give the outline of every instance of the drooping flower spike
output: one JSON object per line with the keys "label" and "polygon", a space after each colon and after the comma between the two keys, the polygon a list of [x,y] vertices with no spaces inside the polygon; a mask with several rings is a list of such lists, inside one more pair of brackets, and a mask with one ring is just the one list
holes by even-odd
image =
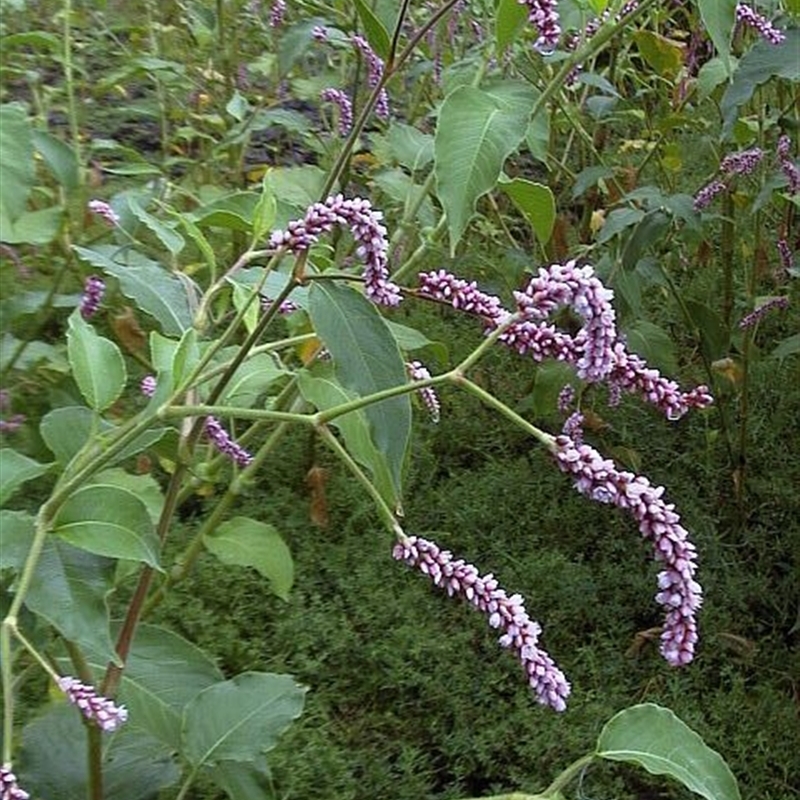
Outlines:
{"label": "drooping flower spike", "polygon": [[654,598],[667,610],[661,640],[661,654],[673,666],[687,665],[693,658],[697,635],[696,612],[702,604],[702,589],[695,579],[696,567],[696,550],[673,505],[663,499],[664,488],[652,485],[646,477],[617,469],[613,461],[603,458],[597,450],[566,435],[556,437],[555,454],[559,469],[575,477],[575,488],[582,494],[597,502],[610,504],[629,511],[638,522],[640,533],[653,544],[655,559],[665,567],[658,575],[658,592]]}
{"label": "drooping flower spike", "polygon": [[416,536],[402,538],[393,550],[393,557],[417,569],[430,578],[435,585],[447,592],[449,596],[459,596],[486,615],[490,626],[501,632],[500,645],[513,651],[521,663],[538,702],[559,711],[565,710],[570,686],[564,675],[547,653],[537,645],[541,626],[529,617],[522,597],[518,594],[509,596],[492,574],[480,575],[476,567],[460,559],[454,559],[452,553],[439,547],[436,543]]}
{"label": "drooping flower spike", "polygon": [[[523,292],[514,292],[519,308],[526,318],[510,325],[500,336],[499,341],[523,355],[528,355],[538,362],[550,357],[574,365],[579,375],[590,382],[606,382],[613,396],[621,391],[638,394],[641,398],[657,407],[670,419],[679,419],[691,408],[704,408],[714,401],[705,385],[683,393],[677,383],[662,376],[659,371],[648,367],[644,360],[628,351],[617,335],[613,309],[610,304],[613,295],[596,277],[591,267],[577,267],[574,262],[541,269]],[[442,302],[482,318],[488,332],[508,322],[511,314],[497,297],[481,292],[474,283],[457,278],[444,270],[420,274],[418,295]],[[556,309],[563,305],[571,307],[585,322],[576,336],[558,329],[546,319]]]}
{"label": "drooping flower spike", "polygon": [[82,683],[74,677],[60,677],[57,682],[59,687],[66,695],[69,702],[77,706],[83,716],[97,724],[103,731],[112,732],[127,721],[128,713],[124,706],[115,704],[112,700],[100,696],[92,686]]}
{"label": "drooping flower spike", "polygon": [[[434,423],[438,423],[440,419],[441,406],[437,395],[433,387],[425,387],[418,390],[420,396],[430,415],[431,419]],[[419,361],[406,362],[406,369],[410,378],[416,381],[429,379],[431,376],[429,370]]]}
{"label": "drooping flower spike", "polygon": [[778,45],[782,43],[786,38],[784,33],[773,25],[768,19],[748,5],[740,2],[736,7],[736,19],[745,26],[750,27],[757,31],[761,37],[771,44]]}
{"label": "drooping flower spike", "polygon": [[347,199],[340,194],[328,198],[322,203],[315,203],[309,207],[303,219],[290,222],[286,229],[274,232],[269,241],[273,247],[286,249],[295,254],[308,250],[318,239],[320,234],[331,231],[336,224],[349,228],[358,246],[357,253],[365,264],[364,278],[366,295],[379,305],[396,306],[401,300],[400,288],[389,280],[387,231],[382,222],[382,213],[374,210],[368,200],[359,198]]}
{"label": "drooping flower spike", "polygon": [[239,466],[244,467],[248,466],[253,460],[253,456],[230,436],[216,417],[207,416],[204,425],[205,432],[212,443],[217,450]]}

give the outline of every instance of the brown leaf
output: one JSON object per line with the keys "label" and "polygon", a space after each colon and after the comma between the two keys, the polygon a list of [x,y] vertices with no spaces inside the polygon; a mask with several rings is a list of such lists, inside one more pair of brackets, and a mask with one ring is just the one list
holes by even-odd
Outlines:
{"label": "brown leaf", "polygon": [[325,489],[329,476],[328,470],[317,466],[312,466],[308,471],[306,477],[306,483],[309,488],[311,496],[310,511],[310,518],[312,523],[321,528],[328,528],[329,520]]}
{"label": "brown leaf", "polygon": [[118,341],[131,353],[138,353],[144,350],[147,342],[147,336],[141,328],[135,316],[132,308],[126,306],[121,313],[113,317],[111,321],[111,326]]}

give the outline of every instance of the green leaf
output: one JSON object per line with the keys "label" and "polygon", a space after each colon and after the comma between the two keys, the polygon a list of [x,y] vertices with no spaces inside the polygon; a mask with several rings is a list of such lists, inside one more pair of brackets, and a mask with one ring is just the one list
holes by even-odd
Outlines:
{"label": "green leaf", "polygon": [[158,481],[151,474],[132,474],[118,467],[106,469],[95,475],[90,485],[101,485],[115,487],[134,494],[144,505],[153,524],[157,524],[161,514],[164,502],[164,497]]}
{"label": "green leaf", "polygon": [[[101,418],[97,413],[86,407],[80,406],[67,406],[55,409],[47,414],[40,423],[40,433],[45,443],[54,454],[57,462],[64,467],[83,448],[92,437],[106,438],[117,430],[116,426]],[[140,435],[108,462],[112,465],[146,449],[157,442],[166,432],[167,428],[155,428]]]}
{"label": "green leaf", "polygon": [[781,341],[774,349],[770,355],[782,361],[782,360],[789,356],[800,352],[800,334],[794,334]]}
{"label": "green leaf", "polygon": [[434,138],[412,126],[399,122],[393,122],[383,139],[386,143],[392,158],[401,165],[412,171],[423,169],[434,159]]}
{"label": "green leaf", "polygon": [[99,653],[104,661],[118,661],[109,633],[109,617],[106,598],[113,588],[114,561],[75,548],[53,536],[46,538],[25,602],[29,610],[45,618],[68,639]]}
{"label": "green leaf", "polygon": [[528,127],[525,136],[525,142],[532,156],[544,164],[547,164],[550,148],[550,116],[542,110],[530,119]]}
{"label": "green leaf", "polygon": [[197,364],[201,355],[197,342],[197,334],[195,328],[189,328],[184,333],[179,341],[165,337],[155,331],[150,333],[150,349],[153,366],[158,374],[169,373],[176,384],[183,380]]}
{"label": "green leaf", "polygon": [[271,188],[270,182],[267,178],[265,172],[265,176],[262,182],[261,195],[255,207],[253,217],[253,236],[254,240],[262,240],[273,227],[275,222],[277,211],[277,205],[276,198]]}
{"label": "green leaf", "polygon": [[522,29],[526,26],[528,11],[518,0],[500,0],[496,10],[495,34],[497,49],[502,52],[516,39]]}
{"label": "green leaf", "polygon": [[68,355],[74,378],[86,402],[97,411],[103,411],[118,399],[124,388],[127,376],[124,360],[120,351],[116,344],[96,333],[93,327],[81,317],[80,313],[77,309],[70,315],[67,336]]}
{"label": "green leaf", "polygon": [[211,779],[234,800],[263,800],[270,795],[273,784],[270,780],[270,774],[266,764],[258,764],[251,762],[219,761],[209,772]]}
{"label": "green leaf", "polygon": [[165,224],[155,216],[147,211],[139,202],[138,198],[130,193],[127,198],[129,208],[135,217],[150,230],[163,246],[174,256],[180,253],[185,246],[185,239],[171,227]]}
{"label": "green leaf", "polygon": [[700,336],[702,348],[707,358],[712,361],[722,358],[727,354],[730,341],[730,332],[726,327],[718,313],[703,303],[690,299],[685,301],[685,307]]}
{"label": "green leaf", "polygon": [[219,199],[186,216],[191,220],[202,227],[218,227],[250,233],[252,229],[252,222],[256,206],[260,198],[259,194],[255,192],[239,192]]}
{"label": "green leaf", "polygon": [[53,409],[40,422],[40,433],[46,445],[53,453],[60,466],[66,466],[77,453],[95,436],[114,429],[113,425],[104,420],[95,412],[85,406],[70,406]]}
{"label": "green leaf", "polygon": [[31,211],[25,211],[12,222],[7,222],[6,217],[0,208],[0,240],[10,244],[19,244],[42,245],[51,243],[60,230],[64,214],[63,209],[59,206]]}
{"label": "green leaf", "polygon": [[[337,376],[343,385],[363,397],[381,390],[407,383],[404,363],[393,335],[373,304],[352,288],[331,282],[317,282],[311,287],[309,312],[316,331],[333,357]],[[399,504],[402,493],[402,477],[411,431],[411,410],[410,397],[406,394],[381,401],[366,407],[365,412],[372,426],[372,437],[376,446],[386,457],[393,480],[393,504]]]}
{"label": "green leaf", "polygon": [[0,505],[5,504],[21,485],[47,472],[50,467],[41,464],[21,454],[10,448],[0,448]]}
{"label": "green leaf", "polygon": [[727,88],[720,102],[720,110],[724,119],[723,130],[723,137],[730,138],[737,119],[738,108],[750,100],[758,87],[774,77],[779,77],[796,83],[800,78],[800,60],[796,56],[800,48],[800,27],[790,27],[785,32],[785,39],[781,44],[775,45],[761,39],[740,60],[731,84]]}
{"label": "green leaf", "polygon": [[189,278],[171,273],[156,262],[129,248],[124,249],[109,245],[102,245],[92,249],[74,246],[74,251],[84,261],[116,277],[124,294],[135,302],[140,309],[154,317],[160,324],[165,335],[179,335],[191,327],[193,322],[189,296],[193,302],[198,298],[197,288]]}
{"label": "green leaf", "polygon": [[35,532],[35,518],[22,511],[1,510],[0,515],[0,569],[10,569],[16,572],[21,570],[27,557]]}
{"label": "green leaf", "polygon": [[236,517],[218,526],[211,534],[205,536],[203,542],[206,549],[217,557],[222,563],[255,568],[261,575],[269,580],[273,593],[284,601],[288,601],[290,591],[293,583],[294,569],[291,553],[278,532],[273,526],[245,517]]}
{"label": "green leaf", "polygon": [[469,86],[462,86],[454,90],[445,100],[440,110],[435,138],[435,171],[438,196],[447,213],[451,254],[455,255],[455,250],[474,211],[477,200],[495,186],[507,156],[514,152],[525,134],[534,96],[525,84],[508,83],[495,86],[491,93]]}
{"label": "green leaf", "polygon": [[544,244],[548,242],[551,236],[556,216],[555,200],[552,192],[547,186],[520,178],[509,179],[501,178],[500,187],[512,200],[526,218],[540,242]]}
{"label": "green leaf", "polygon": [[665,232],[669,230],[671,223],[669,216],[661,210],[655,210],[647,213],[636,225],[631,235],[625,244],[622,255],[622,261],[624,269],[631,270],[635,268],[643,253],[649,248],[659,243]]}
{"label": "green leaf", "polygon": [[562,388],[568,384],[577,385],[574,366],[553,360],[547,360],[536,366],[533,388],[529,395],[522,401],[518,410],[523,411],[529,410],[538,417],[542,418],[552,414],[557,406],[557,398]]}
{"label": "green leaf", "polygon": [[222,761],[254,762],[275,746],[278,736],[301,714],[306,690],[296,684],[289,675],[249,672],[210,687],[202,692],[188,704],[184,712],[182,753],[193,766],[212,766]]}
{"label": "green leaf", "polygon": [[683,722],[670,710],[651,703],[631,707],[617,714],[605,725],[598,739],[596,755],[603,759],[637,764],[652,774],[671,776],[695,793],[709,800],[739,800],[740,795],[736,779],[721,756],[705,744],[700,736]]}
{"label": "green leaf", "polygon": [[667,37],[648,30],[640,30],[633,33],[633,38],[643,58],[657,74],[674,80],[678,74],[683,65],[685,46]]}
{"label": "green leaf", "polygon": [[736,23],[735,12],[737,0],[697,0],[703,26],[710,37],[723,63],[729,69],[730,44],[734,27]]}
{"label": "green leaf", "polygon": [[678,368],[676,347],[668,332],[659,326],[645,320],[640,319],[624,330],[626,336],[629,350],[639,355],[647,361],[649,365],[669,374],[675,374]]}
{"label": "green leaf", "polygon": [[[33,797],[66,800],[85,800],[89,795],[87,780],[87,736],[81,717],[74,707],[63,701],[55,705],[26,725],[22,733],[21,766],[16,772],[20,783]],[[127,725],[103,743],[103,800],[155,800],[161,790],[174,785],[180,779],[180,771],[169,748],[131,725]]]}
{"label": "green leaf", "polygon": [[0,104],[0,223],[0,240],[8,242],[7,229],[24,211],[35,177],[32,132],[25,109],[21,104]]}
{"label": "green leaf", "polygon": [[25,48],[32,47],[30,48],[39,47],[53,51],[60,51],[63,45],[59,37],[47,32],[41,31],[28,31],[28,32],[6,35],[0,39],[0,52],[4,52],[16,47]]}
{"label": "green leaf", "polygon": [[232,377],[221,398],[222,404],[246,407],[253,407],[258,399],[279,379],[289,374],[286,370],[280,368],[269,353],[261,353],[248,358],[236,371]]}
{"label": "green leaf", "polygon": [[80,164],[77,156],[72,148],[63,141],[46,131],[37,130],[33,132],[32,141],[35,148],[42,157],[62,187],[68,192],[74,191],[80,186],[81,180]]}
{"label": "green leaf", "polygon": [[54,533],[74,546],[96,554],[113,558],[141,561],[157,569],[160,543],[146,506],[133,492],[111,485],[90,485],[79,489],[69,497],[59,511],[55,520]]}
{"label": "green leaf", "polygon": [[363,25],[366,38],[374,51],[379,57],[385,61],[389,58],[391,43],[389,35],[386,29],[380,21],[373,13],[369,6],[362,0],[355,0],[355,4],[358,15]]}
{"label": "green leaf", "polygon": [[[364,409],[360,409],[335,418],[330,424],[342,433],[348,451],[359,464],[369,470],[374,484],[380,495],[391,504],[397,504],[397,496],[388,462],[383,452],[375,446],[372,435],[372,427]],[[337,382],[326,365],[314,366],[313,374],[306,371],[300,372],[298,376],[298,384],[301,394],[319,410],[325,410],[348,402],[356,398],[355,393],[348,391]]]}
{"label": "green leaf", "polygon": [[[127,659],[120,686],[119,699],[128,709],[131,722],[174,750],[180,749],[182,716],[185,706],[203,690],[220,682],[224,678],[212,660],[200,649],[175,633],[157,626],[141,624],[137,627],[133,646]],[[89,654],[89,662],[97,675],[103,674],[105,663],[102,654],[95,651]]]}

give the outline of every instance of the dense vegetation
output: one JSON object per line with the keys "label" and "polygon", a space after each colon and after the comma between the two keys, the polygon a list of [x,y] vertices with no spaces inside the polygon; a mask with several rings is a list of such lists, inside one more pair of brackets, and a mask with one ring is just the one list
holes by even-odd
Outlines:
{"label": "dense vegetation", "polygon": [[[0,119],[0,585],[4,719],[0,800],[177,800],[500,798],[791,800],[799,791],[800,613],[800,335],[798,331],[800,4],[586,0],[244,3],[239,0],[110,3],[2,0]],[[451,599],[420,572],[426,539],[443,566],[450,552],[500,582],[495,605],[525,609],[543,630],[503,649],[496,640],[511,629],[458,584]],[[649,528],[674,503],[697,553],[698,599],[676,521]],[[620,499],[636,475],[647,476],[648,502],[638,511]],[[674,571],[679,618],[670,622],[663,567]],[[640,747],[643,754],[613,757],[612,736]],[[589,456],[582,474],[568,460],[591,451],[615,462],[610,468]],[[648,748],[672,767],[646,770]],[[684,753],[698,757],[684,775],[675,765]]]}

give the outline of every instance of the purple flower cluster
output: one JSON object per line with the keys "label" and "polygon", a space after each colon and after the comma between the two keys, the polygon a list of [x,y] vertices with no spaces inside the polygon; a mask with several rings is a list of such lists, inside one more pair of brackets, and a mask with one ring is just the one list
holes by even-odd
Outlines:
{"label": "purple flower cluster", "polygon": [[785,238],[779,238],[776,243],[783,269],[788,272],[793,268],[793,255],[790,246]]}
{"label": "purple flower cluster", "polygon": [[[419,388],[419,394],[430,415],[433,422],[438,423],[440,419],[441,406],[436,393],[432,387]],[[419,361],[406,362],[406,369],[409,376],[413,381],[425,380],[431,377],[429,370]]]}
{"label": "purple flower cluster", "polygon": [[518,0],[519,3],[525,5],[528,10],[528,21],[537,28],[538,37],[534,45],[535,49],[543,53],[550,53],[557,47],[561,34],[560,22],[556,0]]}
{"label": "purple flower cluster", "polygon": [[[365,38],[359,35],[353,35],[350,40],[363,56],[367,63],[368,81],[368,85],[372,88],[376,87],[379,83],[383,75],[385,65],[383,61],[374,51]],[[382,89],[378,98],[375,110],[376,115],[381,119],[385,120],[389,118],[390,112],[388,95],[385,89]]]}
{"label": "purple flower cluster", "polygon": [[476,567],[460,559],[454,559],[451,552],[440,549],[436,543],[420,537],[406,537],[394,547],[393,557],[419,570],[451,596],[459,595],[488,617],[489,625],[502,633],[499,639],[500,645],[513,651],[520,660],[529,683],[540,703],[562,712],[565,708],[570,686],[564,675],[546,652],[537,646],[541,628],[527,613],[523,598],[518,594],[509,596],[492,574],[480,575]]}
{"label": "purple flower cluster", "polygon": [[283,23],[287,6],[285,0],[275,0],[271,8],[269,23],[270,27],[275,28],[279,28]]}
{"label": "purple flower cluster", "polygon": [[351,100],[346,93],[335,88],[327,88],[322,91],[320,96],[323,101],[332,102],[338,106],[339,112],[339,131],[342,136],[346,136],[352,128],[353,120],[353,112]]}
{"label": "purple flower cluster", "polygon": [[307,250],[317,241],[320,234],[330,231],[336,225],[343,225],[349,228],[358,246],[357,253],[365,263],[364,279],[366,294],[376,303],[389,306],[397,306],[401,299],[400,288],[388,280],[388,243],[386,230],[382,223],[382,213],[373,210],[369,201],[361,198],[346,199],[341,194],[327,198],[323,203],[315,203],[309,207],[303,219],[290,222],[285,231],[276,231],[271,235],[270,244],[277,248],[285,248],[294,253],[298,253]]}
{"label": "purple flower cluster", "polygon": [[118,225],[120,221],[120,217],[109,204],[101,200],[96,199],[89,201],[88,206],[89,211],[102,217],[109,225],[114,226]]}
{"label": "purple flower cluster", "polygon": [[791,157],[791,139],[786,135],[782,135],[779,139],[777,149],[778,156],[781,168],[789,183],[789,192],[793,195],[800,193],[800,171],[795,164]]}
{"label": "purple flower cluster", "polygon": [[0,767],[0,800],[29,800],[30,796],[29,793],[21,789],[18,784],[17,779],[10,764],[5,764]]}
{"label": "purple flower cluster", "polygon": [[530,281],[524,292],[513,292],[520,311],[524,312],[526,320],[541,323],[560,307],[569,306],[584,319],[584,325],[573,340],[572,346],[579,355],[575,364],[578,376],[590,382],[600,381],[608,375],[613,366],[611,358],[613,346],[617,338],[614,310],[610,303],[614,292],[605,288],[596,276],[591,266],[578,267],[573,260],[563,265],[556,264],[546,268],[540,268],[538,275]]}
{"label": "purple flower cluster", "polygon": [[783,296],[770,299],[759,306],[740,320],[739,325],[739,329],[746,329],[754,327],[757,324],[770,312],[776,309],[784,309],[789,306],[789,301],[788,297]]}
{"label": "purple flower cluster", "polygon": [[0,418],[0,433],[14,433],[22,426],[27,418],[25,414],[15,414],[7,419]]}
{"label": "purple flower cluster", "polygon": [[140,385],[140,391],[145,397],[152,398],[155,394],[157,387],[157,381],[155,376],[151,375],[147,375],[142,378]]}
{"label": "purple flower cluster", "polygon": [[747,175],[751,174],[763,159],[764,153],[760,148],[756,147],[745,151],[729,154],[724,158],[720,164],[720,171],[729,177],[735,175]]}
{"label": "purple flower cluster", "polygon": [[575,390],[571,384],[567,384],[560,390],[557,401],[557,408],[562,413],[567,413],[572,406],[575,400]]}
{"label": "purple flower cluster", "polygon": [[560,470],[574,476],[576,490],[595,501],[610,504],[629,511],[637,521],[641,534],[653,544],[655,560],[665,566],[658,576],[659,590],[654,599],[666,609],[666,617],[661,639],[661,654],[673,666],[685,665],[692,660],[697,639],[696,612],[702,605],[702,589],[695,580],[696,564],[696,550],[673,505],[663,499],[664,488],[652,485],[646,477],[618,470],[611,459],[605,459],[591,446],[577,442],[563,434],[556,439],[555,454]]}
{"label": "purple flower cluster", "polygon": [[698,191],[694,198],[693,206],[695,211],[700,211],[709,206],[718,195],[726,190],[726,184],[716,178]]}
{"label": "purple flower cluster", "polygon": [[85,319],[91,318],[98,310],[105,292],[105,284],[103,280],[97,276],[92,275],[87,278],[84,285],[84,290],[81,301],[80,308],[81,316]]}
{"label": "purple flower cluster", "polygon": [[571,414],[565,421],[562,427],[562,434],[570,438],[577,444],[583,443],[583,431],[584,415],[577,411]]}
{"label": "purple flower cluster", "polygon": [[[678,419],[691,408],[702,408],[711,404],[713,399],[704,385],[684,393],[674,381],[665,378],[655,369],[649,368],[644,360],[628,351],[616,332],[613,308],[609,305],[613,295],[595,276],[592,267],[577,267],[574,262],[541,269],[523,292],[514,292],[517,303],[525,318],[510,325],[500,336],[499,340],[523,355],[529,354],[536,361],[552,358],[573,364],[581,377],[588,381],[608,383],[612,394],[621,392],[636,393],[666,414],[669,419]],[[511,315],[498,298],[480,291],[475,283],[459,279],[443,270],[420,274],[420,296],[448,303],[453,307],[481,316],[489,332],[506,323]],[[575,336],[559,330],[545,319],[561,305],[569,305],[584,319],[584,325]]]}
{"label": "purple flower cluster", "polygon": [[312,36],[316,41],[321,42],[325,42],[328,40],[329,34],[328,30],[325,26],[321,25],[316,25],[312,30]]}
{"label": "purple flower cluster", "polygon": [[745,3],[738,3],[736,7],[736,19],[744,25],[754,29],[768,42],[774,45],[781,44],[785,39],[785,34],[781,30],[777,28],[766,18]]}
{"label": "purple flower cluster", "polygon": [[[282,315],[286,315],[297,311],[301,308],[296,303],[290,300],[283,300],[278,309],[278,313]],[[265,311],[272,307],[274,300],[268,297],[262,297],[261,302],[262,309]]]}
{"label": "purple flower cluster", "polygon": [[127,720],[128,714],[124,706],[117,706],[113,701],[98,695],[94,688],[79,681],[72,677],[63,677],[58,679],[57,683],[62,692],[66,694],[68,700],[79,708],[84,717],[94,722],[104,731],[111,732],[117,729]]}
{"label": "purple flower cluster", "polygon": [[204,426],[206,434],[218,451],[228,457],[240,467],[246,467],[252,462],[253,458],[251,454],[240,445],[234,441],[216,418],[212,416],[206,417]]}

